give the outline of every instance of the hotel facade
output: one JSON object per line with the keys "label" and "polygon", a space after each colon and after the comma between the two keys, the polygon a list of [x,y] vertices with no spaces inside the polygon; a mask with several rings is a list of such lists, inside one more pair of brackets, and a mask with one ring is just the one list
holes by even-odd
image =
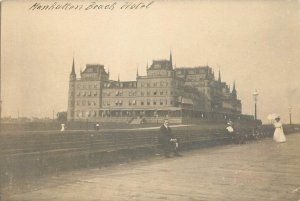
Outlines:
{"label": "hotel facade", "polygon": [[220,71],[216,80],[212,67],[206,66],[173,68],[172,55],[170,53],[170,58],[165,60],[153,60],[150,66],[147,65],[147,74],[144,76],[140,76],[137,69],[135,81],[110,80],[110,72],[106,71],[103,65],[97,64],[87,64],[85,69],[80,74],[80,78],[78,78],[75,72],[75,63],[73,58],[72,70],[69,79],[68,114],[68,121],[77,121],[104,122],[114,121],[131,123],[132,122],[156,122],[166,118],[178,123],[184,122],[184,119],[212,119],[245,118],[247,115],[241,115],[242,109],[241,102],[237,97],[237,93],[234,82],[231,91],[228,84],[222,81]]}

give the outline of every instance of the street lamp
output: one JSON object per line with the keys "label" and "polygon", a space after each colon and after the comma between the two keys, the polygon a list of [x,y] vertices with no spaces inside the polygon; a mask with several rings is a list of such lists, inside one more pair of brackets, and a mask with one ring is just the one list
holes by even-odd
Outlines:
{"label": "street lamp", "polygon": [[255,120],[257,120],[257,96],[259,95],[256,89],[255,90],[252,95],[253,95],[255,104]]}
{"label": "street lamp", "polygon": [[292,123],[292,116],[291,115],[292,109],[291,105],[288,109],[289,111],[289,112],[290,126]]}

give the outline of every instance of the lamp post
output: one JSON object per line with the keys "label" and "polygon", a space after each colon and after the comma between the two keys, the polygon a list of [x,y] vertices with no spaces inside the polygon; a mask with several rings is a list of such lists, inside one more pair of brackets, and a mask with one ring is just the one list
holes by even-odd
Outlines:
{"label": "lamp post", "polygon": [[252,95],[253,95],[255,104],[255,117],[254,115],[255,118],[253,119],[257,120],[257,96],[259,95],[257,91],[258,90],[255,90]]}
{"label": "lamp post", "polygon": [[292,123],[292,116],[291,115],[292,109],[291,105],[288,109],[289,110],[289,114],[290,126]]}

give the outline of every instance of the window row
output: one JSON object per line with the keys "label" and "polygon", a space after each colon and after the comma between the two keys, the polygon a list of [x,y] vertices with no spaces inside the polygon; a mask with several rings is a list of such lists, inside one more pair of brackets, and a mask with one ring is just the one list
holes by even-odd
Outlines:
{"label": "window row", "polygon": [[176,86],[178,87],[180,84],[180,82],[174,80],[170,82],[166,81],[154,82],[141,82],[139,83],[139,87],[161,87]]}
{"label": "window row", "polygon": [[78,100],[77,102],[76,100],[76,105],[79,106],[97,106],[97,102],[95,101],[80,100]]}
{"label": "window row", "polygon": [[96,97],[98,95],[97,91],[78,91],[77,94],[77,96],[91,96],[89,97],[93,96]]}
{"label": "window row", "polygon": [[[160,95],[168,95],[168,91],[155,91],[157,90],[151,92],[151,91],[144,92],[143,90],[140,94],[142,96],[146,96],[144,95],[150,96],[155,95],[153,96]],[[170,95],[173,95],[173,91],[172,92],[171,90]]]}
{"label": "window row", "polygon": [[124,96],[122,95],[129,96],[136,96],[136,92],[135,90],[133,91],[126,91],[126,93],[120,90],[116,90],[118,91],[103,91],[103,96],[112,96],[110,95],[114,96],[112,95],[119,96]]}
{"label": "window row", "polygon": [[147,99],[149,100],[140,100],[142,101],[133,100],[125,101],[127,102],[120,100],[116,100],[112,102],[110,101],[103,101],[103,106],[142,106],[149,105],[147,106],[154,105],[168,105],[168,103],[172,105],[174,104],[174,101],[172,100],[168,101],[167,99],[153,100]]}
{"label": "window row", "polygon": [[[113,91],[115,92],[107,91],[103,91],[103,95],[104,97],[115,96],[120,96],[118,97],[125,96],[129,97],[133,96],[136,96],[136,91],[130,91],[125,93],[122,91]],[[161,90],[160,91],[154,90],[156,91],[142,91],[138,94],[141,96],[152,96],[152,95],[154,96],[159,95],[164,96],[168,95],[168,91],[166,89],[165,91]],[[171,90],[170,95],[172,95],[175,93],[172,91]]]}
{"label": "window row", "polygon": [[76,111],[76,116],[80,118],[89,117],[96,117],[97,116],[97,112],[95,111],[78,111],[80,110]]}
{"label": "window row", "polygon": [[154,87],[160,86],[162,87],[170,85],[168,84],[170,83],[163,81],[159,81],[161,82],[140,82],[139,85],[141,87],[149,87],[153,86]]}
{"label": "window row", "polygon": [[91,84],[87,85],[83,84],[78,84],[77,87],[77,89],[94,89],[98,88],[98,84]]}
{"label": "window row", "polygon": [[[121,82],[113,83],[116,84],[112,86],[122,87],[136,87],[137,83],[136,85],[136,82],[132,82],[126,83],[127,84]],[[107,88],[111,87],[111,85],[112,87],[111,83],[104,83],[104,87]]]}

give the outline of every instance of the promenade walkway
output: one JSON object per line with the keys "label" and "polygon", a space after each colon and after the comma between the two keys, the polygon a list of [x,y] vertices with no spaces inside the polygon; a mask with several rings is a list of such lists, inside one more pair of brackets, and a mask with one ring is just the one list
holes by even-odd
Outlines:
{"label": "promenade walkway", "polygon": [[120,164],[105,168],[76,171],[33,181],[25,185],[15,193],[7,192],[4,200],[13,201],[106,201],[160,201],[164,200],[175,201],[269,201],[300,201],[300,133],[288,135],[286,143],[277,144],[271,139],[266,139],[259,141],[252,141],[242,145],[230,145],[183,152],[183,157],[177,157],[165,159],[160,156],[141,161],[137,161],[126,164]]}

